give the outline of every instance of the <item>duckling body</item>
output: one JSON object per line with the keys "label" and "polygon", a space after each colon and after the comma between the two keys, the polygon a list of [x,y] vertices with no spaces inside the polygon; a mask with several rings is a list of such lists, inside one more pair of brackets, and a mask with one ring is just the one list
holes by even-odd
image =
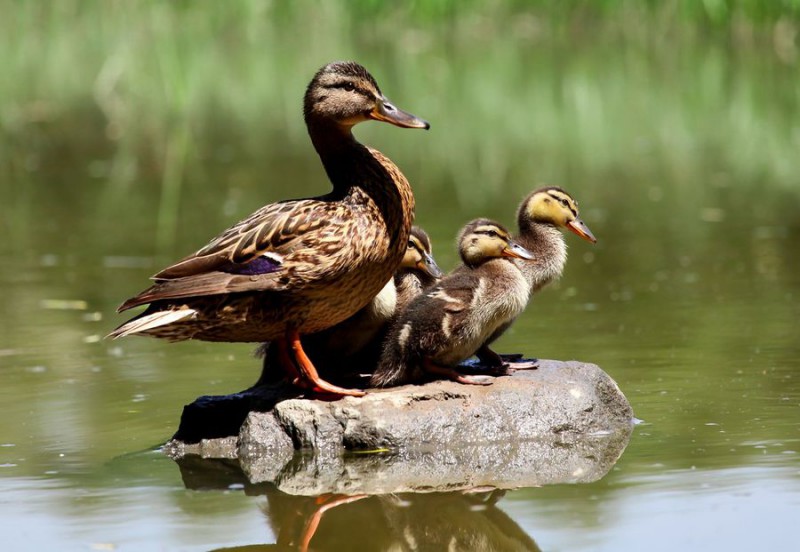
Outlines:
{"label": "duckling body", "polygon": [[414,200],[410,184],[396,166],[383,154],[356,141],[351,132],[353,125],[372,118],[408,128],[429,128],[427,123],[394,107],[382,94],[373,77],[360,65],[350,62],[334,62],[323,67],[312,79],[305,96],[304,113],[310,136],[334,188],[331,193],[315,198],[284,201],[267,205],[224,232],[199,251],[154,275],[154,285],[122,304],[119,311],[149,303],[146,311],[112,332],[111,337],[139,334],[172,340],[199,339],[209,341],[277,341],[283,350],[282,363],[288,372],[298,375],[299,381],[319,390],[342,394],[342,390],[323,385],[300,347],[300,335],[321,331],[343,321],[366,305],[389,282],[404,256],[413,218]]}
{"label": "duckling body", "polygon": [[429,290],[414,299],[392,324],[377,369],[370,382],[374,386],[390,386],[421,381],[430,374],[448,377],[462,383],[484,383],[484,381],[460,374],[455,368],[457,364],[473,355],[499,328],[520,314],[527,304],[530,288],[521,271],[511,258],[532,259],[532,254],[512,241],[509,233],[498,223],[485,219],[478,219],[465,226],[460,235],[459,248],[464,263]]}

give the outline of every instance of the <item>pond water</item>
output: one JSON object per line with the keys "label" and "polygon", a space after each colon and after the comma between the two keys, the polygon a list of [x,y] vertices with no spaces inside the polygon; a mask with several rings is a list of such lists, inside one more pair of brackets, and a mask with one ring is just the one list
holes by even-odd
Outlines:
{"label": "pond water", "polygon": [[[617,381],[640,420],[619,463],[600,481],[520,489],[506,492],[402,494],[339,503],[317,518],[326,499],[290,496],[272,487],[224,479],[187,488],[177,465],[157,449],[176,429],[182,406],[200,395],[234,392],[253,384],[261,369],[248,344],[167,343],[147,339],[103,340],[103,336],[125,318],[114,313],[119,302],[139,291],[158,268],[202,246],[210,237],[267,201],[325,192],[328,187],[294,108],[271,131],[293,133],[290,141],[250,143],[222,123],[185,134],[179,129],[145,152],[106,142],[104,120],[87,106],[7,140],[0,246],[0,397],[0,481],[4,543],[11,550],[266,550],[318,519],[312,550],[390,550],[420,549],[549,550],[785,550],[796,541],[800,496],[800,174],[796,75],[755,53],[733,59],[702,47],[696,53],[700,98],[681,97],[667,107],[691,104],[685,119],[670,118],[676,134],[706,131],[713,144],[706,149],[700,139],[671,142],[670,126],[647,128],[669,95],[655,76],[688,74],[689,61],[644,69],[621,54],[606,65],[591,53],[542,65],[543,52],[524,62],[530,71],[499,73],[507,86],[513,74],[520,98],[535,79],[545,89],[583,90],[587,95],[563,96],[553,120],[580,127],[584,107],[599,98],[610,102],[598,125],[608,124],[609,141],[578,133],[557,143],[521,143],[519,122],[498,102],[479,106],[468,125],[451,123],[475,97],[459,97],[452,107],[437,93],[462,87],[466,76],[431,84],[437,91],[416,100],[411,86],[389,78],[383,89],[400,105],[432,121],[429,134],[375,124],[356,129],[359,137],[396,160],[414,185],[418,201],[417,222],[430,232],[440,267],[455,266],[453,240],[461,224],[479,215],[511,223],[518,201],[541,182],[561,185],[574,194],[599,243],[593,246],[569,234],[570,258],[563,280],[542,292],[497,347],[499,351],[598,363]],[[742,111],[741,84],[752,105],[763,106],[764,86],[776,91],[779,106],[750,112],[751,140],[737,134],[733,111]],[[641,84],[655,98],[637,103],[617,98],[616,61],[630,84]],[[796,155],[764,159],[747,172],[738,165],[757,154],[765,135]],[[292,75],[286,91],[294,107],[315,64]],[[723,106],[694,127],[686,122],[715,102]],[[627,105],[644,123],[614,124]],[[479,61],[491,82],[492,59]],[[729,136],[732,152],[726,149],[718,134]],[[773,131],[752,122],[770,119]],[[648,142],[651,130],[665,134]]]}

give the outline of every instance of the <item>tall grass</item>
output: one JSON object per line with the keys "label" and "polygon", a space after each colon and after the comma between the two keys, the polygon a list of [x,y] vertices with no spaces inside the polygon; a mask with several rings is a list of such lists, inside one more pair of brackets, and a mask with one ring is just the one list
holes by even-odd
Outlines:
{"label": "tall grass", "polygon": [[509,196],[516,197],[539,181],[580,185],[590,199],[615,186],[616,175],[654,185],[690,189],[709,179],[772,184],[791,189],[797,187],[800,101],[797,73],[800,0],[715,0],[519,2],[438,1],[401,3],[298,0],[291,3],[250,0],[240,2],[80,1],[40,2],[0,1],[0,61],[5,70],[0,89],[0,161],[11,176],[0,187],[12,205],[36,200],[36,195],[18,188],[32,171],[44,171],[52,176],[35,182],[57,182],[59,171],[83,162],[86,173],[102,178],[102,187],[74,181],[69,185],[115,217],[139,195],[152,200],[160,250],[171,249],[182,195],[192,193],[197,210],[213,209],[227,220],[250,209],[237,203],[237,193],[250,194],[254,184],[267,184],[275,198],[322,191],[303,165],[313,159],[300,114],[300,97],[313,70],[333,58],[355,58],[373,71],[387,94],[404,107],[432,121],[433,130],[427,135],[366,127],[358,130],[359,136],[385,150],[418,182],[422,199],[456,196],[462,207],[474,207]]}

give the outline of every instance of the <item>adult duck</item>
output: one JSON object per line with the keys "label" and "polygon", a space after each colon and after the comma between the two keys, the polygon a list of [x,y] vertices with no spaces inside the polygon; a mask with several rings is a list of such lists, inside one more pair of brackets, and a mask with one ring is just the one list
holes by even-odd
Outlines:
{"label": "adult duck", "polygon": [[138,334],[178,341],[189,339],[232,342],[273,341],[279,347],[282,368],[296,384],[314,391],[338,395],[359,395],[363,392],[339,387],[322,380],[304,352],[300,340],[301,335],[317,332],[335,325],[364,307],[392,277],[405,254],[413,218],[414,200],[411,187],[399,169],[379,151],[359,143],[351,133],[354,125],[369,120],[383,121],[405,128],[430,128],[428,123],[396,107],[384,96],[375,80],[365,68],[355,62],[333,62],[319,69],[309,85],[304,97],[304,115],[309,134],[334,189],[328,194],[313,198],[283,201],[267,205],[225,231],[200,250],[154,275],[154,285],[120,305],[119,312],[148,303],[147,310],[110,333],[110,338]]}

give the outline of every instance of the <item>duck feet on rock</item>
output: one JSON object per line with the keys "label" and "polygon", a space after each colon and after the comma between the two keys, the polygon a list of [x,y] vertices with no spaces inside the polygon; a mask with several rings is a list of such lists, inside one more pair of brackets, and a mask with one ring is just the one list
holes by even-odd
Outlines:
{"label": "duck feet on rock", "polygon": [[475,385],[492,385],[494,377],[482,374],[476,375],[464,374],[458,369],[440,365],[426,358],[423,362],[423,367],[425,371],[435,376],[442,377],[464,384]]}
{"label": "duck feet on rock", "polygon": [[298,331],[289,330],[286,339],[277,341],[279,349],[279,356],[290,378],[292,384],[305,388],[315,394],[326,395],[338,398],[344,396],[364,396],[365,392],[360,390],[343,388],[332,384],[322,379],[303,349]]}

